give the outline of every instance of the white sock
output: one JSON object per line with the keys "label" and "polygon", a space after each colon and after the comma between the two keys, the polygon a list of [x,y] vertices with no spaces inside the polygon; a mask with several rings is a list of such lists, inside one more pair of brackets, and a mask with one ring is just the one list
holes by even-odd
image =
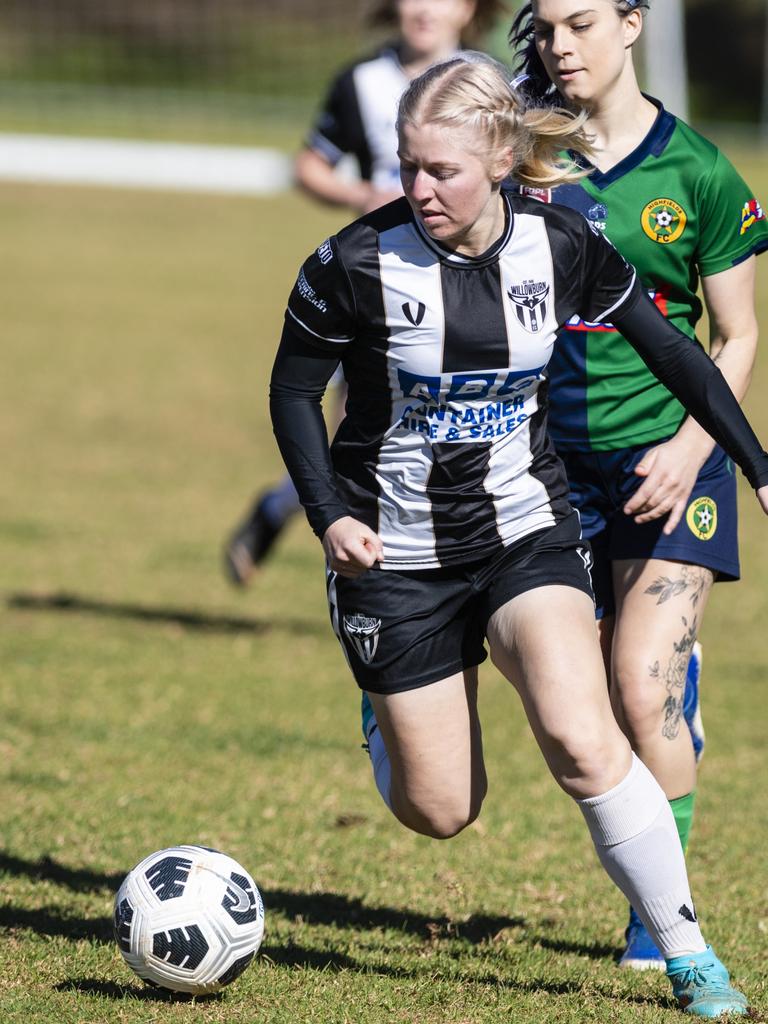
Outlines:
{"label": "white sock", "polygon": [[646,766],[634,755],[629,774],[616,786],[603,795],[576,801],[587,823],[600,860],[608,874],[633,906],[665,959],[704,951],[706,946],[697,921],[688,881],[684,856],[670,805],[662,789]]}
{"label": "white sock", "polygon": [[367,739],[372,768],[376,786],[387,807],[392,811],[391,796],[391,765],[382,736],[373,713],[368,723]]}

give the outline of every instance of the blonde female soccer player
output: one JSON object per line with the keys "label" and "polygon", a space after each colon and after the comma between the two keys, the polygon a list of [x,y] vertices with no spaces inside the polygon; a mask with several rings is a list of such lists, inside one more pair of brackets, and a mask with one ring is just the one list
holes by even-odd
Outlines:
{"label": "blonde female soccer player", "polygon": [[[509,86],[505,69],[476,54],[448,60],[417,77],[400,101],[397,125],[404,197],[356,221],[320,245],[301,268],[289,302],[272,378],[271,407],[277,440],[308,517],[327,554],[330,615],[359,687],[369,692],[378,724],[374,735],[387,754],[387,774],[376,781],[393,813],[405,826],[433,837],[451,837],[476,817],[487,789],[477,705],[478,667],[487,653],[519,693],[536,739],[555,780],[578,803],[606,871],[632,903],[664,956],[674,995],[686,1012],[703,1016],[746,1012],[747,999],[730,986],[728,973],[701,935],[687,879],[684,857],[668,801],[652,774],[632,750],[613,716],[594,619],[589,549],[568,499],[568,482],[546,430],[546,371],[560,327],[576,315],[593,324],[610,320],[693,414],[704,422],[744,471],[768,512],[768,460],[717,366],[657,311],[630,265],[580,214],[503,191],[509,175],[536,187],[574,179],[574,170],[557,159],[561,149],[589,149],[580,120],[551,110],[527,109]],[[329,452],[319,401],[340,361],[350,388],[346,414]]]}
{"label": "blonde female soccer player", "polygon": [[[393,38],[376,51],[341,71],[332,82],[321,110],[295,162],[296,183],[312,198],[328,205],[351,208],[357,214],[367,213],[402,194],[400,181],[395,122],[398,101],[410,81],[430,65],[455,53],[461,44],[477,40],[493,25],[503,8],[503,0],[381,0],[370,9],[370,25],[393,30]],[[291,478],[287,477],[258,497],[224,544],[224,566],[228,578],[239,587],[247,584],[255,570],[268,556],[288,521],[301,509]],[[334,427],[342,415],[346,392],[340,374],[335,381]],[[353,157],[360,176],[354,181],[339,169],[343,157]]]}

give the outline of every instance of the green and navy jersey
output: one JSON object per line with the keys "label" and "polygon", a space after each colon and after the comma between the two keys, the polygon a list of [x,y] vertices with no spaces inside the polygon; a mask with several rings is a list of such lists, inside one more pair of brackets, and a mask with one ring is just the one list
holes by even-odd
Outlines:
{"label": "green and navy jersey", "polygon": [[[700,276],[715,275],[768,248],[768,223],[761,207],[738,173],[717,148],[658,104],[660,111],[652,128],[639,147],[607,173],[595,170],[581,182],[550,190],[520,189],[525,194],[580,211],[592,224],[601,230],[638,272],[639,278],[663,314],[692,339],[703,308],[697,293]],[[637,353],[610,325],[591,323],[574,317],[563,329],[549,366],[550,386],[549,426],[555,445],[584,450],[612,450],[654,442],[675,433],[685,414],[684,409],[649,371]]]}

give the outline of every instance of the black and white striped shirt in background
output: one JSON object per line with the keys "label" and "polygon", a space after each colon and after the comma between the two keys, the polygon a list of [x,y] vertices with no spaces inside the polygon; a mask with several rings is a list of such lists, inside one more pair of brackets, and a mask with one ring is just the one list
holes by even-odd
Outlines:
{"label": "black and white striped shirt in background", "polygon": [[359,61],[339,74],[332,84],[322,109],[306,141],[307,146],[322,154],[334,167],[346,153],[356,157],[361,178],[383,191],[400,190],[400,182],[396,117],[399,100],[410,82],[400,63],[397,48],[388,45],[372,57]]}

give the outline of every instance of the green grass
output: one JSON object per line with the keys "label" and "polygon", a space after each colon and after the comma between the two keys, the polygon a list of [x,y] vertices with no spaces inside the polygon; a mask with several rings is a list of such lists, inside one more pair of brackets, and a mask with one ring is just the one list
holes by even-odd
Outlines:
{"label": "green grass", "polygon": [[[232,593],[219,572],[220,543],[254,492],[281,473],[266,413],[265,389],[286,297],[300,261],[341,219],[288,195],[266,201],[4,185],[1,190],[4,352],[0,389],[0,794],[0,1022],[201,1022],[475,1024],[507,1022],[676,1021],[663,977],[620,974],[614,966],[625,908],[597,865],[578,811],[550,782],[514,696],[491,669],[484,672],[481,698],[491,789],[480,823],[450,843],[434,843],[400,829],[377,798],[359,743],[357,693],[327,623],[320,549],[304,524],[298,521],[247,594]],[[768,933],[764,862],[768,833],[763,796],[768,552],[764,522],[746,490],[742,502],[745,580],[716,589],[704,628],[707,749],[690,860],[691,875],[705,931],[763,1014],[768,1008],[765,973]],[[220,847],[243,862],[264,890],[268,928],[260,957],[233,987],[209,1001],[170,1000],[142,988],[119,957],[109,929],[113,894],[126,871],[149,851],[183,841]],[[759,431],[768,438],[767,371],[763,358],[747,402]],[[768,259],[760,269],[761,319],[768,325]]]}

